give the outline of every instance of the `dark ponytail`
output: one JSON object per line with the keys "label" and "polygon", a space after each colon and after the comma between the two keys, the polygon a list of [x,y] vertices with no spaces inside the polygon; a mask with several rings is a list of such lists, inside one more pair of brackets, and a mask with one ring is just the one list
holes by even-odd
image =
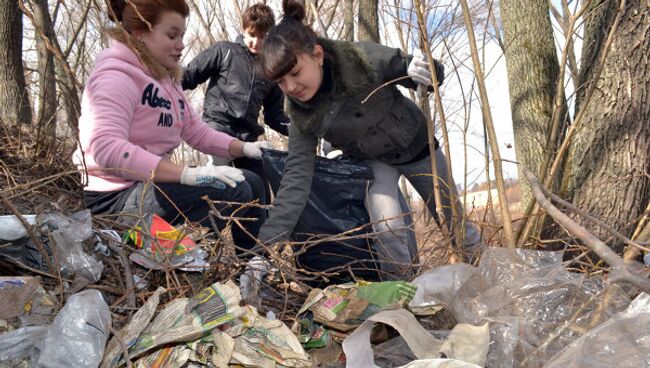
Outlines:
{"label": "dark ponytail", "polygon": [[313,53],[317,38],[315,32],[307,25],[303,23],[306,14],[304,6],[299,2],[295,0],[282,0],[283,15],[279,24],[271,28],[265,39],[259,54],[260,60],[258,66],[260,74],[265,78],[271,80],[275,80],[280,78],[291,71],[297,63],[297,56],[305,53],[309,54]]}
{"label": "dark ponytail", "polygon": [[283,12],[283,20],[288,19],[292,19],[302,23],[306,15],[305,8],[301,3],[297,1],[287,0],[283,0],[282,4]]}

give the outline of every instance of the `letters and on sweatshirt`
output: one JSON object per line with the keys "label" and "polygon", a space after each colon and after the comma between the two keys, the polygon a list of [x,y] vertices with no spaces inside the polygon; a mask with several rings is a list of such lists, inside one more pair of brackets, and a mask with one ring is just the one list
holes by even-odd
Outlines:
{"label": "letters and on sweatshirt", "polygon": [[169,77],[158,80],[154,79],[131,49],[118,41],[112,40],[112,46],[102,51],[97,57],[95,67],[88,80],[83,93],[79,131],[80,145],[72,159],[82,171],[85,164],[88,174],[84,190],[101,192],[116,191],[128,188],[138,181],[144,181],[151,177],[160,160],[169,156],[182,140],[201,152],[229,158],[228,147],[234,138],[224,133],[218,132],[208,127],[189,105],[180,86]]}

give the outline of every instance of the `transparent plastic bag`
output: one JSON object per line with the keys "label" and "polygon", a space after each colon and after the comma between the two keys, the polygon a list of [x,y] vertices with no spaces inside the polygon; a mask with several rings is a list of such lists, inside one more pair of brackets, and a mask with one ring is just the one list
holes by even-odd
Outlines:
{"label": "transparent plastic bag", "polygon": [[109,328],[111,324],[111,317],[108,307],[99,291],[92,289],[88,289],[71,296],[48,329],[48,333],[43,343],[36,367],[61,368],[81,368],[98,367],[102,359],[109,334]]}
{"label": "transparent plastic bag", "polygon": [[411,283],[418,287],[414,296],[409,305],[409,309],[415,313],[425,315],[437,312],[440,308],[435,308],[441,306],[450,307],[453,303],[459,290],[464,287],[471,278],[477,274],[477,268],[467,264],[451,264],[432,269],[415,278]]}
{"label": "transparent plastic bag", "polygon": [[83,242],[93,235],[92,226],[91,214],[89,210],[84,210],[74,214],[69,217],[59,213],[51,213],[46,215],[42,218],[42,222],[47,225],[56,244],[57,255],[61,266],[61,271],[65,274],[78,274],[90,281],[95,282],[100,279],[103,269],[103,264],[92,256],[85,252],[83,248]]}
{"label": "transparent plastic bag", "polygon": [[35,346],[37,346],[45,337],[47,333],[47,326],[26,326],[0,335],[0,362],[22,361],[27,359],[32,355]]}
{"label": "transparent plastic bag", "polygon": [[[562,252],[552,252],[490,247],[483,252],[479,268],[472,269],[462,265],[448,265],[429,271],[413,281],[419,288],[410,307],[425,307],[433,310],[437,304],[447,307],[458,322],[478,325],[490,321],[490,333],[491,347],[486,367],[540,367],[558,352],[580,336],[581,328],[602,322],[629,304],[629,299],[624,292],[614,285],[608,288],[600,276],[587,277],[582,274],[568,272],[562,265]],[[608,301],[607,308],[602,308],[604,299]],[[574,325],[579,328],[567,328]]]}
{"label": "transparent plastic bag", "polygon": [[637,297],[625,311],[616,315],[581,337],[555,356],[545,367],[550,368],[578,368],[583,367],[598,368],[621,367],[647,367],[650,363],[650,295],[643,293]]}

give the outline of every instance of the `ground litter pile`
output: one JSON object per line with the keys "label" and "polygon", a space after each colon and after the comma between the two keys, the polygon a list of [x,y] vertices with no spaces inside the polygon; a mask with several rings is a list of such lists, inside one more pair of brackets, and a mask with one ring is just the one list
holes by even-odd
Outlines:
{"label": "ground litter pile", "polygon": [[360,280],[320,287],[289,279],[283,268],[292,262],[277,263],[261,288],[263,303],[257,306],[243,304],[236,279],[242,265],[233,253],[200,234],[164,226],[159,233],[108,230],[85,210],[68,216],[58,212],[9,219],[5,215],[0,233],[0,257],[3,267],[0,289],[0,366],[45,367],[311,367],[315,366],[350,367],[574,367],[645,366],[650,360],[650,296],[608,282],[600,275],[568,272],[562,261],[562,253],[490,247],[483,252],[479,265],[453,264],[429,269],[410,281],[367,282]]}

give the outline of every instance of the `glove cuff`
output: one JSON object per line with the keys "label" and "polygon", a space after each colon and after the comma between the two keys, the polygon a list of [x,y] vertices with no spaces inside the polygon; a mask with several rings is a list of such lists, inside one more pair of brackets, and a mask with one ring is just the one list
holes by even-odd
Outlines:
{"label": "glove cuff", "polygon": [[187,166],[184,166],[180,177],[180,184],[187,185],[192,185],[194,184],[191,182],[195,182],[196,181],[191,179],[195,179],[190,173],[191,168]]}
{"label": "glove cuff", "polygon": [[251,151],[250,153],[251,147],[251,142],[243,142],[242,150],[245,157],[250,158],[251,156]]}

